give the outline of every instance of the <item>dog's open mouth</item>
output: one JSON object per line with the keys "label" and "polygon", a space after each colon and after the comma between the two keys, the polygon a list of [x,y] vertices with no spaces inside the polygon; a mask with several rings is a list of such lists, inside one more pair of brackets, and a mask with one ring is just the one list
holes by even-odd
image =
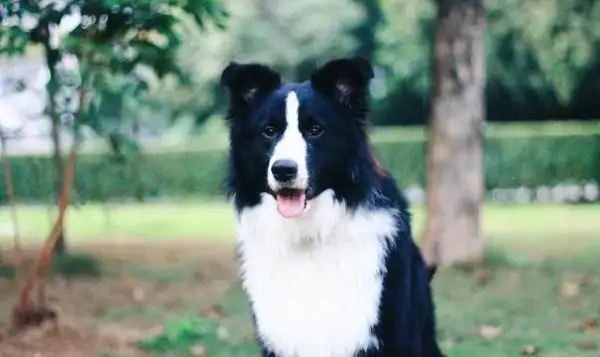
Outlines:
{"label": "dog's open mouth", "polygon": [[294,218],[299,216],[303,214],[305,210],[307,204],[306,199],[306,191],[301,189],[284,188],[276,192],[277,207],[279,214],[285,218]]}

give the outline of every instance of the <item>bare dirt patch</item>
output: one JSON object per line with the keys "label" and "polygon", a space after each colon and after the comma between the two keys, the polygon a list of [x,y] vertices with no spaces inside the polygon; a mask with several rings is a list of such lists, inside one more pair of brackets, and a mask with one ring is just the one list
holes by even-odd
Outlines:
{"label": "bare dirt patch", "polygon": [[48,323],[36,328],[32,328],[12,336],[5,332],[5,336],[0,341],[0,357],[95,357],[103,353],[109,352],[114,355],[121,356],[143,356],[143,352],[135,347],[135,341],[142,336],[141,331],[120,329],[111,329],[97,330],[62,321],[58,323]]}
{"label": "bare dirt patch", "polygon": [[[9,309],[17,298],[17,286],[5,278],[0,285],[0,327],[0,357],[96,357],[105,352],[110,352],[112,356],[143,357],[143,352],[135,347],[135,342],[152,331],[158,321],[170,313],[199,313],[226,294],[236,280],[235,252],[231,245],[171,241],[173,242],[143,245],[139,244],[91,245],[72,247],[74,251],[87,253],[101,260],[110,271],[108,275],[96,278],[73,278],[58,276],[52,278],[47,287],[49,305],[57,310],[58,322],[27,330],[16,335],[9,335],[7,331]],[[9,252],[5,252],[4,259],[8,258]]]}

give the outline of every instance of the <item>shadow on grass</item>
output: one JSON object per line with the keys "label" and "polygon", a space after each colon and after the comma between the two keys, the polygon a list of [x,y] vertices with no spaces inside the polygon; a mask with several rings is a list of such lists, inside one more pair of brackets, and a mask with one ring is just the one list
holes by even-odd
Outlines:
{"label": "shadow on grass", "polygon": [[[102,276],[104,272],[102,262],[97,258],[91,255],[83,253],[71,253],[54,257],[51,263],[51,275],[61,275],[67,277],[74,277],[97,278]],[[13,264],[0,262],[0,277],[11,280],[15,278],[16,274],[15,268]],[[30,259],[25,262],[25,269],[29,270],[32,264],[32,260]]]}
{"label": "shadow on grass", "polygon": [[81,253],[72,253],[54,257],[52,263],[52,273],[56,275],[61,275],[69,277],[86,277],[90,278],[94,277],[96,278],[103,275],[103,266],[101,261],[92,255]]}
{"label": "shadow on grass", "polygon": [[487,249],[484,253],[484,257],[482,262],[472,263],[461,263],[454,265],[451,269],[464,272],[471,272],[482,269],[507,268],[524,268],[532,266],[539,262],[523,254],[499,248],[495,248],[493,249]]}

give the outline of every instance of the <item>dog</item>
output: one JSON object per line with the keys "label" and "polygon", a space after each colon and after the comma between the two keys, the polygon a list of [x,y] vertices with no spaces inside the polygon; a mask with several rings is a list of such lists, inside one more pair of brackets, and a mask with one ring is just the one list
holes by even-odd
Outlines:
{"label": "dog", "polygon": [[368,141],[369,83],[373,76],[372,64],[360,57],[335,58],[316,69],[307,81],[284,83],[279,73],[265,64],[229,62],[221,74],[221,84],[229,94],[227,120],[229,133],[228,196],[235,208],[238,234],[238,251],[242,285],[248,298],[263,357],[443,357],[437,343],[434,305],[430,285],[434,270],[428,268],[412,238],[408,203],[392,176],[375,159]]}

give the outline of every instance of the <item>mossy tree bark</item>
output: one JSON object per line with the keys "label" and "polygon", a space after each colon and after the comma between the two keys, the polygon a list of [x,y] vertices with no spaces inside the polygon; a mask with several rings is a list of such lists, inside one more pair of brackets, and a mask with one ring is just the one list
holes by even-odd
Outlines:
{"label": "mossy tree bark", "polygon": [[434,49],[431,106],[427,153],[427,220],[422,245],[425,258],[431,264],[444,266],[456,263],[477,261],[483,258],[483,243],[480,220],[480,215],[484,189],[483,144],[485,67],[485,45],[484,38],[485,16],[483,0],[437,0],[437,19]]}

